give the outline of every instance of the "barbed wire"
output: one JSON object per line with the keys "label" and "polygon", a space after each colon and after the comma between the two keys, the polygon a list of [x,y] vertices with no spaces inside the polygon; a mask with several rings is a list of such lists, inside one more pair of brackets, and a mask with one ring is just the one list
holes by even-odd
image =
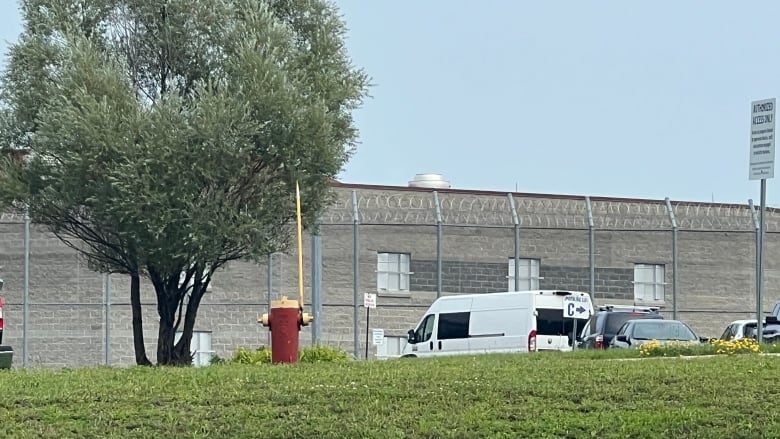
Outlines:
{"label": "barbed wire", "polygon": [[[369,189],[356,191],[359,222],[365,224],[406,225],[435,225],[437,220],[435,200],[432,192],[397,191]],[[442,224],[457,226],[513,227],[513,219],[508,195],[443,192],[438,194]],[[666,205],[662,201],[618,200],[600,200],[591,201],[594,228],[602,230],[670,230],[672,225]],[[520,227],[535,228],[588,229],[588,219],[585,199],[528,197],[514,194],[513,198]],[[677,203],[671,202],[679,229],[721,231],[755,231],[755,221],[748,206],[701,203]],[[324,212],[321,218],[322,224],[351,224],[353,220],[352,190],[347,188],[336,188],[336,198],[334,204]],[[771,208],[765,214],[765,231],[770,232],[780,232],[780,214]],[[21,212],[0,212],[0,224],[22,224],[25,218]]]}
{"label": "barbed wire", "polygon": [[19,224],[24,223],[24,218],[23,214],[15,212],[0,212],[0,224]]}
{"label": "barbed wire", "polygon": [[[436,207],[432,192],[386,191],[372,190],[356,190],[360,223],[396,225],[436,224]],[[607,200],[600,199],[591,202],[594,228],[604,230],[671,230],[672,224],[666,204],[659,200]],[[445,192],[439,194],[439,199],[442,223],[447,225],[502,226],[511,227],[513,223],[509,197],[501,195]],[[587,209],[585,199],[528,197],[513,194],[520,227],[543,228],[588,229]],[[691,230],[734,231],[755,231],[755,224],[748,206],[701,203],[672,203],[672,207],[679,228]],[[324,214],[322,220],[324,224],[347,224],[353,222],[352,189],[337,188],[338,201]],[[780,232],[780,215],[772,209],[766,212],[765,223],[767,232]]]}
{"label": "barbed wire", "polygon": [[[748,206],[718,205],[683,203],[673,204],[679,228],[698,230],[740,230],[751,231],[755,230],[755,223]],[[778,219],[776,213],[772,211],[768,211],[765,217],[765,223],[768,229],[778,231]]]}

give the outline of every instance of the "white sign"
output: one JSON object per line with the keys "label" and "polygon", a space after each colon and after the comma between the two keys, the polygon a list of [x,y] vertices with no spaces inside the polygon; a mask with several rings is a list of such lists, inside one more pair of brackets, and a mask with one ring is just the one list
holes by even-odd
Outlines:
{"label": "white sign", "polygon": [[384,330],[382,329],[373,329],[372,332],[372,339],[373,345],[383,345],[384,343]]}
{"label": "white sign", "polygon": [[586,319],[590,318],[590,301],[589,296],[570,295],[568,296],[564,296],[563,311],[563,318]]}
{"label": "white sign", "polygon": [[751,102],[751,130],[750,153],[749,180],[756,180],[774,178],[775,146],[775,140],[774,136],[775,128],[775,114],[776,102],[774,98]]}
{"label": "white sign", "polygon": [[367,308],[376,308],[377,304],[377,301],[376,294],[369,293],[365,293],[364,296],[364,307]]}

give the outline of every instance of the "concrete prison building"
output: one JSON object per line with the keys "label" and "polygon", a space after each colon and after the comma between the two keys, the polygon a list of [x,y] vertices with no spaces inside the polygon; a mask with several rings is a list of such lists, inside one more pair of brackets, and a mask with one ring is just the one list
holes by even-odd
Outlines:
{"label": "concrete prison building", "polygon": [[[304,235],[305,297],[307,312],[313,298],[319,298],[319,319],[301,331],[302,346],[316,341],[365,355],[366,310],[362,308],[364,293],[378,293],[378,308],[370,312],[369,330],[382,327],[386,334],[403,334],[417,323],[425,309],[439,295],[492,292],[519,289],[558,289],[591,291],[591,241],[594,267],[593,296],[596,305],[614,303],[658,306],[670,318],[676,305],[678,316],[704,336],[719,336],[729,321],[755,316],[756,211],[744,205],[515,193],[453,189],[436,175],[420,175],[405,188],[332,182],[337,200],[322,217],[317,239]],[[18,214],[5,213],[0,221],[0,272],[5,280],[5,343],[15,347],[15,366],[47,367],[133,364],[129,280],[116,274],[108,278],[89,270],[83,260],[49,233],[32,224],[30,233],[28,322],[24,326],[24,219]],[[196,326],[197,362],[207,362],[211,353],[229,358],[239,346],[256,348],[269,343],[268,330],[257,323],[258,316],[267,311],[270,285],[273,300],[284,294],[297,299],[297,256],[293,247],[288,254],[271,254],[269,263],[235,262],[217,272],[200,308]],[[768,309],[778,297],[779,213],[769,208],[766,215],[764,308]],[[150,360],[156,352],[157,318],[153,288],[143,285],[145,336]],[[673,223],[677,223],[676,262],[673,250]],[[357,248],[357,265],[352,256]],[[369,357],[376,351],[369,345]]]}

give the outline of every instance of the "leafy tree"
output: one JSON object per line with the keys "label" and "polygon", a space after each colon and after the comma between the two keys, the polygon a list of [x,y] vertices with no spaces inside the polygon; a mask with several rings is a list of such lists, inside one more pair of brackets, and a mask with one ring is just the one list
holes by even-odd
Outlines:
{"label": "leafy tree", "polygon": [[[48,226],[60,239],[83,254],[97,271],[130,274],[136,356],[138,364],[150,364],[143,349],[139,278],[147,277],[155,288],[159,321],[157,363],[182,365],[191,363],[189,347],[199,304],[215,270],[232,260],[257,258],[288,248],[295,209],[295,182],[300,181],[304,224],[309,224],[331,201],[328,180],[336,176],[351,155],[358,137],[351,115],[367,94],[368,77],[351,63],[344,46],[345,28],[334,5],[322,0],[29,0],[20,2],[26,27],[18,42],[11,47],[0,89],[0,148],[29,151],[22,167],[7,161],[0,178],[5,197],[28,207],[33,221]],[[178,344],[173,342],[176,330],[184,332]]]}

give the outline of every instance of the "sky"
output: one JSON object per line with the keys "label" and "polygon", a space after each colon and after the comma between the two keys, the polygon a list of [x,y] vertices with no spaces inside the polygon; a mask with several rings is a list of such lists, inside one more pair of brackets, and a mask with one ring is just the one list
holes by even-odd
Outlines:
{"label": "sky", "polygon": [[[561,2],[442,0],[419,2],[392,0],[335,0],[349,29],[346,46],[355,65],[364,69],[372,78],[371,97],[354,113],[361,143],[339,178],[342,182],[404,186],[418,173],[442,173],[454,188],[541,193],[744,203],[750,198],[759,204],[760,182],[748,178],[751,101],[780,96],[780,1],[737,2],[693,0],[684,2],[566,1]],[[22,26],[15,0],[0,0],[0,52],[6,54],[6,43],[16,39]],[[767,205],[780,206],[780,168],[775,179],[767,179]]]}

